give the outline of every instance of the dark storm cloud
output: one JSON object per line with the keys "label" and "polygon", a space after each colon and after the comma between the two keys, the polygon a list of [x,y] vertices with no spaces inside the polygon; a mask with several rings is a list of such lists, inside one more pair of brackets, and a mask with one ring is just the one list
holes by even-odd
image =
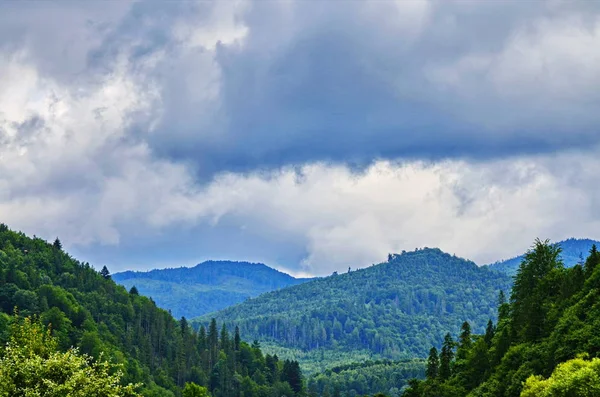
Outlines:
{"label": "dark storm cloud", "polygon": [[190,264],[206,258],[249,259],[321,274],[382,259],[391,250],[437,245],[483,262],[518,253],[534,236],[569,237],[575,223],[584,235],[598,230],[596,179],[600,94],[600,15],[598,2],[401,1],[369,2],[266,1],[176,2],[74,1],[0,2],[0,216],[14,227],[52,239],[58,234],[83,257],[114,266]]}

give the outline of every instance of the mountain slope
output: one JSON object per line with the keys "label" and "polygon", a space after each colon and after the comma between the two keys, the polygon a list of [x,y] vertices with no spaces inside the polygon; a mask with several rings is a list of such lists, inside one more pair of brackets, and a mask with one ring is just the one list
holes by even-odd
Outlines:
{"label": "mountain slope", "polygon": [[[388,262],[352,272],[314,280],[300,285],[268,293],[213,314],[219,320],[231,325],[238,325],[244,334],[257,339],[276,352],[292,354],[299,350],[304,352],[295,356],[303,361],[304,368],[314,370],[340,362],[338,357],[343,356],[345,361],[351,360],[353,353],[363,359],[365,351],[374,358],[381,357],[393,359],[424,357],[432,344],[438,344],[448,329],[457,329],[464,320],[472,322],[477,330],[482,330],[489,318],[494,318],[498,292],[509,290],[511,281],[508,276],[479,267],[472,262],[444,253],[438,249],[423,249],[398,255],[391,255]],[[205,323],[209,317],[200,317],[196,322]]]}
{"label": "mountain slope", "polygon": [[[176,321],[168,312],[157,307],[151,299],[140,295],[134,290],[129,292],[112,280],[107,269],[98,272],[87,263],[77,261],[64,252],[58,238],[54,244],[9,230],[7,226],[0,223],[0,345],[4,346],[14,335],[15,325],[23,322],[23,317],[34,316],[33,322],[41,322],[40,327],[49,327],[62,352],[74,346],[82,353],[122,365],[124,383],[143,383],[141,394],[148,397],[180,397],[186,381],[205,386],[213,397],[253,396],[260,387],[261,395],[296,396],[300,394],[301,375],[297,369],[297,363],[280,361],[274,357],[264,356],[258,346],[245,344],[237,332],[230,334],[224,326],[219,333],[216,322],[212,322],[207,332],[195,333],[186,320]],[[13,359],[4,347],[0,352],[0,360]],[[40,382],[56,382],[58,378],[36,378]],[[265,378],[265,374],[281,372],[281,376]],[[1,380],[5,387],[9,382],[5,375]],[[18,315],[10,315],[17,308]]]}
{"label": "mountain slope", "polygon": [[499,319],[496,325],[488,328],[485,335],[471,335],[466,323],[457,339],[457,343],[452,343],[452,335],[448,336],[450,343],[444,345],[438,358],[437,350],[432,349],[428,360],[426,381],[413,382],[403,397],[425,397],[434,396],[447,397],[470,396],[474,397],[589,396],[600,396],[600,338],[597,333],[600,326],[600,253],[596,250],[591,251],[581,265],[565,268],[559,259],[555,246],[538,240],[528,252],[520,266],[512,288],[510,302],[505,302],[498,307]]}
{"label": "mountain slope", "polygon": [[302,283],[310,279],[298,279],[262,264],[245,262],[219,261],[207,261],[190,268],[185,267],[166,269],[158,269],[146,272],[140,272],[128,271],[114,274],[113,279],[128,288],[135,286],[141,294],[152,297],[159,307],[170,310],[176,318],[184,317],[191,318],[222,309],[263,293]]}
{"label": "mountain slope", "polygon": [[[571,267],[578,263],[582,263],[584,258],[587,256],[591,248],[594,244],[600,247],[600,242],[589,239],[583,239],[569,238],[569,239],[561,241],[557,243],[562,250],[560,257],[566,267]],[[502,272],[512,276],[515,275],[524,257],[525,256],[521,255],[516,257],[487,265],[490,269]]]}

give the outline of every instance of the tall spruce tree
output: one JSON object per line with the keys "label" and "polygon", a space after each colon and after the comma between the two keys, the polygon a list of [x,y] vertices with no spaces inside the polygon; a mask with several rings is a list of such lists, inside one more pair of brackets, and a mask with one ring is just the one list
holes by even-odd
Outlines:
{"label": "tall spruce tree", "polygon": [[435,379],[438,377],[440,365],[440,362],[437,349],[433,346],[430,350],[429,355],[427,362],[426,375],[427,379]]}
{"label": "tall spruce tree", "polygon": [[454,358],[454,351],[455,343],[449,332],[445,336],[440,355],[440,362],[439,377],[443,380],[448,379],[451,375],[451,370],[452,362]]}
{"label": "tall spruce tree", "polygon": [[525,255],[516,275],[511,295],[511,307],[513,327],[519,339],[525,341],[535,341],[543,336],[548,307],[545,303],[552,298],[555,289],[552,283],[553,279],[552,272],[563,267],[560,257],[561,248],[557,245],[550,244],[548,240],[543,241],[536,239],[534,245]]}

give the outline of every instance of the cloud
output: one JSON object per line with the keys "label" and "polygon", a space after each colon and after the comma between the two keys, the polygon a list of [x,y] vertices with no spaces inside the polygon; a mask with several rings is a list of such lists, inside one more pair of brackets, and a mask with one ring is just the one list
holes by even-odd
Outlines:
{"label": "cloud", "polygon": [[397,1],[393,2],[311,3],[291,0],[277,3],[249,1],[160,3],[152,2],[86,2],[6,3],[0,22],[0,218],[14,227],[51,239],[58,235],[77,253],[119,268],[187,263],[212,258],[260,260],[298,272],[321,274],[383,260],[388,252],[433,245],[483,263],[522,252],[535,237],[595,236],[599,195],[594,181],[600,135],[597,131],[600,79],[600,8],[592,2],[531,2]]}

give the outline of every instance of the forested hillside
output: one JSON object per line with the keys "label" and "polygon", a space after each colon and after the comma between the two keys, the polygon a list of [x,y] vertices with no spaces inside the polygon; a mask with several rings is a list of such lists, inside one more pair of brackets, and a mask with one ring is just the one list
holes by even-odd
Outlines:
{"label": "forested hillside", "polygon": [[[478,331],[483,330],[488,320],[495,317],[496,301],[499,290],[509,291],[511,279],[503,274],[478,267],[472,262],[444,253],[438,249],[422,249],[416,251],[390,255],[387,262],[364,269],[315,280],[296,286],[265,294],[214,314],[216,318],[231,326],[239,326],[242,333],[268,343],[272,351],[286,354],[296,349],[310,354],[296,357],[313,370],[352,360],[355,351],[357,360],[363,359],[365,350],[373,358],[403,359],[426,356],[431,344],[439,344],[448,330],[457,331],[464,319],[471,322]],[[210,318],[202,317],[197,322],[206,323]]]}
{"label": "forested hillside", "polygon": [[[167,311],[158,308],[152,300],[139,294],[135,287],[128,291],[114,282],[105,267],[99,273],[88,264],[77,261],[64,252],[58,239],[52,244],[11,231],[6,225],[0,223],[0,344],[5,345],[8,340],[15,340],[15,329],[21,329],[22,321],[39,322],[41,327],[49,327],[58,350],[64,352],[74,346],[94,360],[101,358],[123,367],[122,384],[143,382],[139,392],[144,396],[179,396],[185,387],[210,393],[213,397],[246,396],[293,396],[301,393],[303,387],[302,378],[297,362],[278,360],[275,356],[263,355],[258,344],[250,345],[242,341],[237,330],[231,333],[223,326],[220,331],[213,320],[209,327],[195,332],[184,317],[177,322]],[[15,384],[45,384],[39,379],[23,379],[23,373],[14,368],[15,354],[29,348],[27,343],[20,343],[17,337],[12,349],[0,350],[0,392],[8,390]],[[78,353],[55,356],[69,364],[77,361]],[[56,353],[51,351],[43,356],[36,351],[36,366]],[[22,388],[20,393],[8,392],[2,395],[25,395]],[[35,376],[36,371],[31,370],[27,376]],[[116,394],[94,394],[102,397]],[[20,315],[11,315],[16,309]]]}
{"label": "forested hillside", "polygon": [[[600,246],[600,242],[589,239],[579,239],[571,238],[555,243],[561,248],[560,257],[565,267],[571,267],[577,264],[581,264],[594,244],[595,245]],[[519,267],[524,258],[524,254],[519,256],[509,259],[496,262],[487,266],[494,270],[503,272],[512,276],[516,274]]]}
{"label": "forested hillside", "polygon": [[464,323],[458,336],[455,332],[448,333],[443,344],[437,344],[430,350],[426,372],[427,381],[411,381],[411,387],[404,393],[405,397],[438,396],[442,397],[483,396],[529,397],[552,396],[596,396],[600,395],[600,303],[600,253],[593,245],[588,256],[581,264],[566,268],[560,259],[560,247],[538,240],[524,257],[516,275],[509,302],[501,297],[498,309],[498,321],[496,325],[490,323],[483,335],[473,335],[468,321]]}
{"label": "forested hillside", "polygon": [[343,395],[349,397],[382,394],[389,396],[398,396],[411,379],[424,378],[426,364],[424,360],[414,359],[415,360],[395,361],[385,360],[361,362],[334,367],[323,372],[309,377],[307,381],[307,389],[309,394],[313,396],[339,396]]}
{"label": "forested hillside", "polygon": [[127,288],[136,287],[141,294],[152,298],[160,307],[171,311],[176,318],[183,316],[191,318],[222,309],[263,293],[302,283],[310,279],[298,279],[259,263],[224,261],[207,261],[190,268],[185,267],[168,269],[158,269],[146,272],[128,271],[114,274],[113,279]]}

